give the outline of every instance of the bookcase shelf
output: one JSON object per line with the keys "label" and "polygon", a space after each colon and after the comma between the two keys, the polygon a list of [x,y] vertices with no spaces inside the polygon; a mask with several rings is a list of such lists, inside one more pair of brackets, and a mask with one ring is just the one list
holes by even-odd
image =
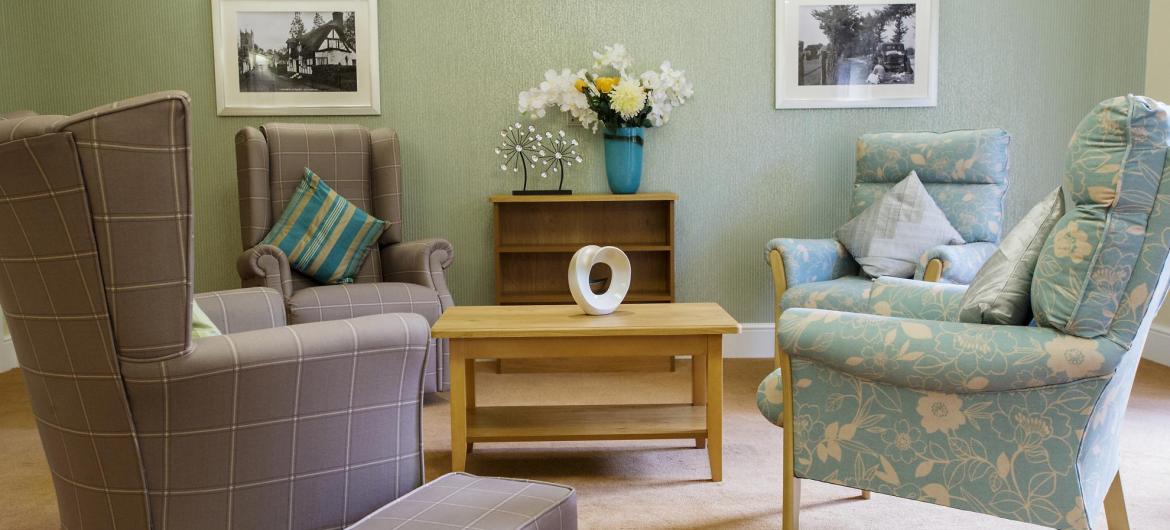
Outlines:
{"label": "bookcase shelf", "polygon": [[[568,287],[567,272],[572,255],[584,245],[615,246],[622,249],[630,259],[633,276],[625,303],[653,303],[674,302],[675,222],[675,207],[678,197],[672,193],[643,193],[627,195],[598,194],[534,196],[495,195],[490,198],[493,208],[495,283],[495,300],[498,305],[574,304]],[[628,371],[631,366],[620,366],[624,359],[606,360],[607,367],[591,360],[563,365],[566,371]],[[673,370],[673,359],[662,357],[658,366],[648,366],[645,359],[630,360],[631,364],[654,370]],[[521,365],[526,360],[514,359],[501,364],[501,371],[534,371]]]}

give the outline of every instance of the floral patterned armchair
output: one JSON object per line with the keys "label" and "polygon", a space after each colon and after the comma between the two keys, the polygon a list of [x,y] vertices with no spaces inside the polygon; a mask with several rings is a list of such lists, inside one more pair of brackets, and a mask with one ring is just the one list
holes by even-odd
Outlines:
{"label": "floral patterned armchair", "polygon": [[766,418],[784,427],[784,529],[797,529],[800,479],[818,480],[1058,528],[1128,528],[1119,472],[1119,432],[1147,332],[1168,287],[1167,251],[1170,238],[1170,165],[1167,161],[1170,107],[1144,97],[1127,96],[1101,102],[1080,124],[1070,144],[1064,187],[1073,201],[1042,249],[1030,290],[1037,326],[999,326],[956,322],[955,309],[966,287],[881,278],[873,288],[870,315],[808,309],[785,310],[778,325],[778,369],[762,383],[756,400]]}
{"label": "floral patterned armchair", "polygon": [[[995,249],[1001,234],[1003,210],[1002,198],[1007,186],[1009,134],[999,128],[938,133],[887,133],[863,135],[857,142],[857,171],[850,210],[851,216],[857,216],[912,171],[916,172],[935,201],[967,243],[963,245],[938,246],[926,252],[920,259],[915,279],[967,285]],[[867,309],[871,280],[861,275],[857,264],[841,243],[834,239],[796,239],[778,238],[769,242],[766,250],[775,285],[775,315],[794,307],[816,308],[861,312]]]}

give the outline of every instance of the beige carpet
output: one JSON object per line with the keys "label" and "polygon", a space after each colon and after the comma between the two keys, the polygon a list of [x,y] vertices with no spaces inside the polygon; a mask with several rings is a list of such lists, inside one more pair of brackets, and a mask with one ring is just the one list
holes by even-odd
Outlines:
{"label": "beige carpet", "polygon": [[[769,360],[728,360],[726,368],[724,482],[709,483],[706,453],[686,441],[559,443],[537,444],[481,444],[468,460],[470,473],[531,478],[568,484],[578,488],[581,528],[606,529],[633,528],[779,528],[781,431],[764,421],[755,410],[754,393],[758,381],[771,369]],[[1131,522],[1135,529],[1164,528],[1170,519],[1170,504],[1165,493],[1170,470],[1170,408],[1170,368],[1145,362],[1140,369],[1124,432],[1123,471]],[[683,361],[675,374],[497,374],[481,371],[478,382],[480,405],[688,401],[689,397],[689,364]],[[49,478],[18,372],[0,373],[0,458],[9,465],[0,475],[0,529],[39,529],[56,527],[56,510]],[[807,481],[803,489],[802,527],[806,529],[1020,529],[1037,527],[880,495],[868,501],[857,500],[855,490]],[[427,479],[443,473],[450,467],[448,403],[442,396],[428,400],[424,414]]]}

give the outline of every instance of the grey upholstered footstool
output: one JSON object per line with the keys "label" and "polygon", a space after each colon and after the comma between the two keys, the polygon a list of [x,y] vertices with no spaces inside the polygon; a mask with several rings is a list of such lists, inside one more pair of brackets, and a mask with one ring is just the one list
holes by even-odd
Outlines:
{"label": "grey upholstered footstool", "polygon": [[576,493],[571,487],[548,483],[515,479],[479,477],[464,473],[450,473],[424,485],[380,509],[353,525],[347,530],[449,530],[456,528],[479,530],[577,530]]}

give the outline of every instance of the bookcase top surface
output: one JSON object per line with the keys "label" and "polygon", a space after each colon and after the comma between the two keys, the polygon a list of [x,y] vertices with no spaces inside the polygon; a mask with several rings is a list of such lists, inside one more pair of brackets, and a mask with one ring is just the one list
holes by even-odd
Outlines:
{"label": "bookcase top surface", "polygon": [[562,195],[491,195],[488,200],[493,203],[539,203],[562,202],[626,202],[649,201],[678,201],[678,195],[671,192],[650,192],[646,193],[624,194],[584,194]]}

